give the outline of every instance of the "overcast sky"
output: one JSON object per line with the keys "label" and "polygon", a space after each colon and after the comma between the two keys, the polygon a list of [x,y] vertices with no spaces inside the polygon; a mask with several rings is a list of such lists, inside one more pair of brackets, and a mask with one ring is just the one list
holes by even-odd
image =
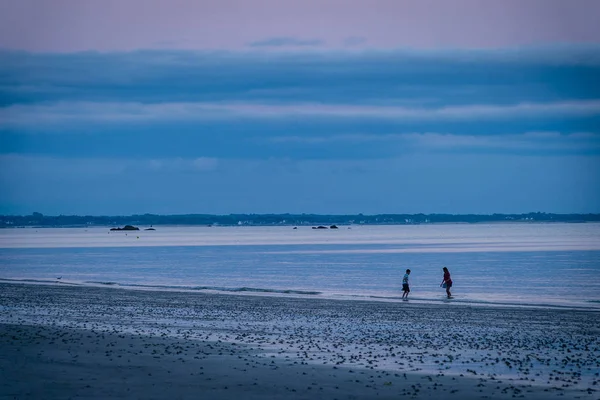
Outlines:
{"label": "overcast sky", "polygon": [[600,212],[600,43],[600,1],[512,0],[327,1],[55,0],[0,0],[0,214],[48,214],[219,213],[517,213],[535,211],[566,213]]}

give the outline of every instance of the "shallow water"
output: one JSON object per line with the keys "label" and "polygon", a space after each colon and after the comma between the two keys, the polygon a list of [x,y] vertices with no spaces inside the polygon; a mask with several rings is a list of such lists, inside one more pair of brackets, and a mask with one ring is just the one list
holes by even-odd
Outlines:
{"label": "shallow water", "polygon": [[217,291],[275,295],[313,296],[353,299],[375,298],[390,301],[399,300],[404,269],[411,268],[411,301],[445,301],[445,291],[439,287],[443,266],[449,267],[454,282],[452,303],[501,304],[579,307],[600,309],[600,224],[516,224],[467,224],[388,226],[342,226],[336,230],[315,230],[310,227],[157,227],[157,231],[111,232],[106,228],[29,228],[0,230],[0,279],[40,281],[153,289]]}

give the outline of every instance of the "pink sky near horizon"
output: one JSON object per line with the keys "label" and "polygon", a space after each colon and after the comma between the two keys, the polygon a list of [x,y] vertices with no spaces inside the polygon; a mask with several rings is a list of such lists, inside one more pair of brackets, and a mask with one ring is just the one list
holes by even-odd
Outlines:
{"label": "pink sky near horizon", "polygon": [[418,49],[471,48],[496,48],[559,44],[600,44],[600,0],[509,0],[497,1],[475,0],[381,0],[377,1],[311,0],[231,0],[211,1],[175,0],[52,0],[0,0],[0,48],[39,52],[112,51],[159,48],[182,49],[238,49],[251,48],[250,44],[276,38],[288,38],[308,42],[301,48],[414,48]]}

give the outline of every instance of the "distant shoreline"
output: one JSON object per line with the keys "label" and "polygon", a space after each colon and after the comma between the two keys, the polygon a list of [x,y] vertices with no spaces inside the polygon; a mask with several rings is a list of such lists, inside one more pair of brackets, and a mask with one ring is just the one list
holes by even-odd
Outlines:
{"label": "distant shoreline", "polygon": [[358,214],[352,215],[306,214],[236,214],[222,215],[204,214],[162,215],[150,214],[123,216],[84,216],[70,215],[48,216],[37,212],[30,215],[0,215],[0,228],[45,227],[112,227],[128,225],[142,226],[291,226],[336,225],[340,226],[357,225],[400,225],[445,224],[502,223],[577,223],[600,222],[600,214],[557,214],[536,212],[520,214],[388,214],[366,215]]}

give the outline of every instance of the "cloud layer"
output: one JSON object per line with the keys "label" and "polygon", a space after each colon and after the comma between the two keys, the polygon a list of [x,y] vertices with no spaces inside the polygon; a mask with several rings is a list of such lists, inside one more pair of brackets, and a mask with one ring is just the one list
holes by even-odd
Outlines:
{"label": "cloud layer", "polygon": [[[179,212],[313,212],[342,213],[428,212],[599,212],[600,196],[600,48],[593,46],[474,51],[323,51],[321,42],[281,37],[279,41],[257,42],[251,51],[142,51],[107,53],[39,54],[9,51],[0,52],[0,179],[0,212],[90,213]],[[314,48],[306,51],[273,50],[290,46]]]}

